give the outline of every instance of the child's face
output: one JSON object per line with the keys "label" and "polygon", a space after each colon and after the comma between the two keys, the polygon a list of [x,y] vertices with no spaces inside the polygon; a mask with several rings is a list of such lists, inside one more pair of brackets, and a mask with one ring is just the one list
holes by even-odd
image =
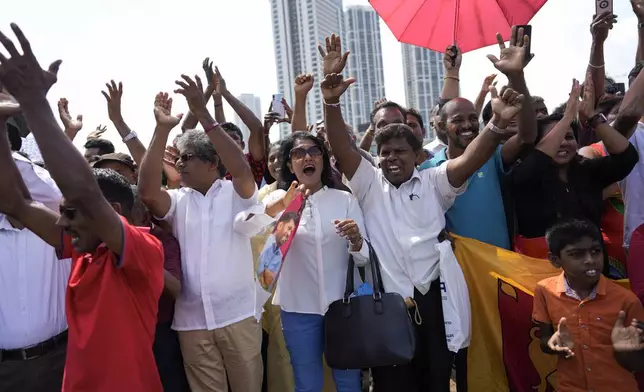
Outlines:
{"label": "child's face", "polygon": [[604,261],[603,251],[600,243],[587,237],[583,237],[578,242],[565,246],[562,250],[559,255],[550,255],[552,263],[556,266],[563,269],[569,282],[577,286],[592,287],[597,283],[601,275],[603,269]]}
{"label": "child's face", "polygon": [[278,222],[275,232],[275,240],[278,247],[282,246],[290,237],[295,227],[295,222],[292,220],[284,222]]}

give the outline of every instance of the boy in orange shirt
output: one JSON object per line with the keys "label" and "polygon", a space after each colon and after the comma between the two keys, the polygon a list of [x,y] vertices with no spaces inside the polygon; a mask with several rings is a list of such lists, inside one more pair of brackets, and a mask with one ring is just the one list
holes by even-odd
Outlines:
{"label": "boy in orange shirt", "polygon": [[[644,364],[644,347],[641,330],[637,328],[637,320],[644,320],[644,307],[633,293],[601,275],[604,262],[602,236],[600,232],[592,223],[578,220],[566,220],[558,223],[547,231],[546,238],[549,249],[549,258],[553,265],[564,269],[561,275],[539,281],[534,294],[533,319],[540,331],[541,347],[545,353],[559,356],[557,367],[558,392],[590,391],[601,392],[605,391],[638,392],[637,384],[631,371]],[[625,319],[633,321],[624,327]],[[553,325],[558,325],[556,332]]]}

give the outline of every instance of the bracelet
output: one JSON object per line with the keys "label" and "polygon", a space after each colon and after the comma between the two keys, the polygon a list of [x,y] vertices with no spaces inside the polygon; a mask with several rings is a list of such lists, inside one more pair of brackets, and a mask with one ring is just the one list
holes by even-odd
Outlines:
{"label": "bracelet", "polygon": [[215,122],[208,126],[204,126],[204,132],[207,134],[213,130],[220,125],[219,123],[215,121]]}
{"label": "bracelet", "polygon": [[460,82],[460,78],[455,76],[446,76],[442,79],[444,80],[448,79],[452,79]]}
{"label": "bracelet", "polygon": [[491,131],[496,134],[503,136],[513,135],[514,133],[515,132],[509,131],[505,128],[502,129],[498,127],[495,125],[490,121],[488,124],[489,126],[490,131]]}
{"label": "bracelet", "polygon": [[604,64],[600,65],[593,65],[593,64],[589,62],[588,65],[589,66],[593,68],[600,69],[604,67],[605,66]]}
{"label": "bracelet", "polygon": [[325,106],[334,107],[338,107],[340,106],[340,102],[336,103],[329,103],[325,100],[323,101]]}
{"label": "bracelet", "polygon": [[639,22],[638,25],[638,29],[640,29],[644,27],[644,22]]}
{"label": "bracelet", "polygon": [[131,140],[137,138],[137,134],[133,131],[132,131],[122,139],[123,144],[124,143],[126,143]]}
{"label": "bracelet", "polygon": [[349,242],[351,247],[361,248],[363,244],[364,240],[362,236],[361,236],[358,243],[356,244]]}

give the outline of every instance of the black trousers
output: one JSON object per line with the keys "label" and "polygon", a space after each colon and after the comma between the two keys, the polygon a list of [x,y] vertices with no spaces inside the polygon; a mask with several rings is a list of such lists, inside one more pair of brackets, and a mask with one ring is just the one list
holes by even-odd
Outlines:
{"label": "black trousers", "polygon": [[0,362],[0,392],[60,392],[62,388],[62,383],[66,354],[66,345],[56,348],[44,355],[33,359],[26,360],[8,361]]}
{"label": "black trousers", "polygon": [[[372,369],[372,373],[374,384],[374,392],[450,392],[450,379],[453,365],[456,361],[457,370],[458,392],[467,392],[467,350],[462,350],[456,355],[448,350],[447,346],[442,307],[442,297],[439,280],[433,281],[427,294],[423,295],[415,289],[414,296],[422,321],[421,325],[415,324],[416,334],[416,353],[411,363],[407,365],[376,368]],[[411,309],[412,320],[414,310]]]}
{"label": "black trousers", "polygon": [[153,346],[153,351],[164,392],[190,392],[190,388],[185,374],[180,346],[177,332],[171,329],[171,321],[169,322],[157,324],[156,329],[155,340]]}

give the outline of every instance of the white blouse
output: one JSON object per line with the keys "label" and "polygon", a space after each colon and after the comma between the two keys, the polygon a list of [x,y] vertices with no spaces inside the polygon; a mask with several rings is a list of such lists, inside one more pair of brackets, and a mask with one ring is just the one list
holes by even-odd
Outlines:
{"label": "white blouse", "polygon": [[[366,239],[362,212],[355,197],[347,192],[325,187],[308,197],[302,213],[299,225],[283,264],[273,302],[287,312],[324,315],[330,303],[343,297],[346,283],[347,264],[351,253],[357,266],[363,266],[369,261],[368,247],[364,241],[360,252],[349,252],[349,242],[337,234],[333,220],[353,219],[358,225],[362,236]],[[285,190],[275,190],[263,200],[265,206],[285,196]],[[360,285],[359,274],[355,268],[354,273],[355,290]]]}

